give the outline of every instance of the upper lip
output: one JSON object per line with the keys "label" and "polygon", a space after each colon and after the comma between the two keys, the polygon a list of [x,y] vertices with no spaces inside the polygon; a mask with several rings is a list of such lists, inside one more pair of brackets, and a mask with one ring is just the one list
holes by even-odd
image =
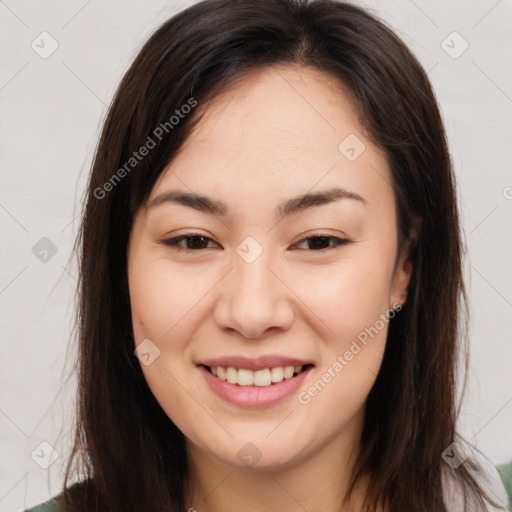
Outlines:
{"label": "upper lip", "polygon": [[264,355],[256,358],[250,358],[242,356],[228,356],[198,361],[198,365],[212,366],[231,367],[239,369],[246,369],[255,371],[267,368],[292,366],[312,364],[312,362],[290,357],[275,355]]}

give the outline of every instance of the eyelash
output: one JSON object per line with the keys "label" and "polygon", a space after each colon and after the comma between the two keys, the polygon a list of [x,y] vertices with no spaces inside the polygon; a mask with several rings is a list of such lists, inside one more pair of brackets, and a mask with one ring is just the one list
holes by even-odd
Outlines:
{"label": "eyelash", "polygon": [[[182,252],[195,252],[209,249],[208,247],[199,249],[192,249],[178,245],[180,241],[193,238],[202,238],[210,242],[212,239],[201,234],[197,233],[188,233],[169,239],[163,240],[161,243],[172,248],[177,251]],[[346,245],[352,241],[348,239],[344,239],[330,235],[317,234],[317,235],[304,236],[296,243],[299,244],[307,240],[326,239],[334,241],[334,245],[325,248],[314,250],[316,249],[309,249],[309,251],[316,252],[324,252],[335,248],[339,246]]]}

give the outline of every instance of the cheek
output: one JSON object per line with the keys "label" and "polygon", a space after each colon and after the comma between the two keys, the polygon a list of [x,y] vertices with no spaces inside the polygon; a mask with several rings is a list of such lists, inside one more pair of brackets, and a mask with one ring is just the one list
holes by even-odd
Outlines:
{"label": "cheek", "polygon": [[391,277],[388,262],[383,259],[358,257],[356,256],[337,265],[333,265],[328,268],[317,267],[309,277],[297,279],[293,290],[315,314],[317,318],[316,324],[322,323],[325,327],[322,338],[329,340],[331,344],[340,345],[340,348],[366,328],[372,326],[389,308],[389,294]]}
{"label": "cheek", "polygon": [[[325,326],[321,339],[322,347],[319,352],[321,356],[318,372],[298,399],[299,403],[318,412],[317,418],[329,418],[329,428],[336,430],[362,407],[379,371],[385,348],[389,322],[389,295],[392,261],[386,255],[369,246],[329,269],[317,269],[313,277],[307,278],[298,289],[305,302],[319,317],[315,324]],[[329,413],[333,406],[344,409],[335,416]],[[311,436],[316,428],[321,428],[321,419],[318,424],[313,420]]]}
{"label": "cheek", "polygon": [[[136,342],[146,337],[163,343],[171,338],[175,340],[183,339],[186,332],[194,317],[194,311],[199,304],[201,299],[208,291],[208,283],[198,279],[198,270],[181,265],[178,271],[167,259],[150,259],[140,258],[135,260],[129,271],[130,295],[134,333]],[[176,336],[177,331],[181,332],[181,336]]]}
{"label": "cheek", "polygon": [[196,315],[200,313],[201,298],[208,292],[199,286],[196,271],[188,270],[181,265],[179,272],[168,260],[148,256],[134,251],[129,268],[129,285],[135,346],[149,338],[158,348],[159,354],[149,365],[141,364],[141,369],[151,391],[163,409],[180,430],[188,432],[192,429],[191,425],[201,413],[191,406],[190,394],[184,392],[182,382],[187,382],[190,393],[195,397],[199,394],[194,388],[193,374],[194,368],[190,363],[190,355],[187,347],[199,320]]}
{"label": "cheek", "polygon": [[334,435],[356,417],[363,407],[381,366],[389,324],[388,306],[390,277],[383,265],[380,269],[376,264],[368,268],[362,261],[354,262],[338,272],[323,276],[319,274],[315,280],[314,293],[310,290],[309,299],[304,300],[317,312],[322,321],[328,328],[328,335],[321,338],[320,363],[315,375],[297,397],[298,402],[310,413],[301,435],[312,436],[319,431]]}

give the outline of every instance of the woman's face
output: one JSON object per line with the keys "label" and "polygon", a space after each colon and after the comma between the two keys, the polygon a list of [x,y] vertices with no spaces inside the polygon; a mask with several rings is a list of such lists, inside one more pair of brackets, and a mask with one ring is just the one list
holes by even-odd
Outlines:
{"label": "woman's face", "polygon": [[[254,72],[239,86],[223,93],[205,107],[206,115],[171,164],[158,178],[148,202],[135,218],[128,251],[128,272],[134,337],[145,378],[160,405],[187,438],[187,448],[229,465],[276,469],[289,467],[329,446],[353,445],[362,427],[364,404],[382,362],[391,309],[404,302],[411,269],[406,258],[397,261],[397,220],[390,174],[384,155],[363,134],[357,122],[357,114],[346,93],[327,76],[311,68],[273,67]],[[208,202],[191,196],[207,196]]]}

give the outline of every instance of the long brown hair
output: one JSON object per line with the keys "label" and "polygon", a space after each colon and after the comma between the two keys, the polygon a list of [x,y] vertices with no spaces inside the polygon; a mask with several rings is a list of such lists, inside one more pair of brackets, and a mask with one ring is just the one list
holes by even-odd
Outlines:
{"label": "long brown hair", "polygon": [[[453,172],[442,120],[427,74],[405,45],[382,21],[355,5],[333,0],[205,0],[189,7],[164,23],[146,42],[122,80],[109,109],[93,163],[79,235],[76,242],[80,257],[78,325],[78,396],[73,450],[66,468],[61,503],[64,511],[185,511],[187,462],[183,435],[165,413],[149,389],[135,355],[127,280],[127,249],[133,217],[147,199],[158,176],[165,169],[201,117],[190,113],[172,122],[171,117],[205,104],[226,88],[244,79],[253,69],[280,64],[308,66],[321,70],[343,83],[351,95],[369,139],[385,151],[390,166],[398,210],[399,250],[412,237],[411,255],[414,266],[406,304],[391,322],[382,366],[367,401],[361,451],[353,474],[352,485],[363,473],[371,476],[366,504],[369,511],[383,505],[394,511],[446,512],[442,490],[443,466],[461,485],[462,492],[483,504],[485,495],[468,469],[470,459],[452,471],[440,454],[456,439],[458,369],[467,370],[467,302],[461,271],[462,247]],[[132,155],[151,140],[155,145],[140,160]],[[69,486],[70,478],[79,474],[84,482]]]}

